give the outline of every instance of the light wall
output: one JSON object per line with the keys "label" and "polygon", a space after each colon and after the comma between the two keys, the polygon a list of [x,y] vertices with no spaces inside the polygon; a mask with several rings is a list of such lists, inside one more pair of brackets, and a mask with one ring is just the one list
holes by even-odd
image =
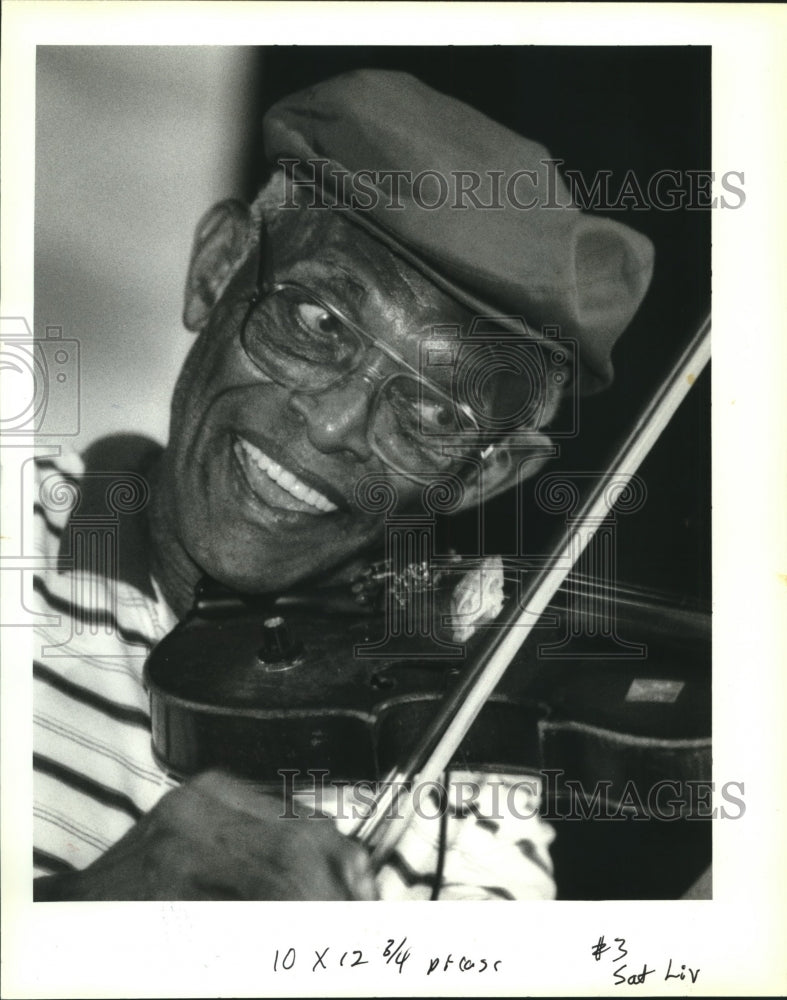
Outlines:
{"label": "light wall", "polygon": [[37,57],[35,333],[44,337],[48,325],[62,326],[62,336],[80,341],[80,432],[72,440],[79,449],[107,432],[134,431],[166,441],[169,399],[179,367],[192,339],[181,325],[182,291],[192,235],[199,217],[217,199],[241,195],[248,144],[260,134],[259,123],[249,119],[254,100],[256,54],[254,49],[211,47],[39,47]]}

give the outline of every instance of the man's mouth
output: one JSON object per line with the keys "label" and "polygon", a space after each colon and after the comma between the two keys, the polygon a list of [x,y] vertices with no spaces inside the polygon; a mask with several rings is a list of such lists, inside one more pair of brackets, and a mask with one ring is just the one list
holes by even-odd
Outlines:
{"label": "man's mouth", "polygon": [[298,478],[295,474],[278,463],[259,448],[242,437],[237,437],[234,443],[234,451],[244,473],[248,484],[257,499],[269,506],[314,515],[336,512],[337,506],[321,493]]}

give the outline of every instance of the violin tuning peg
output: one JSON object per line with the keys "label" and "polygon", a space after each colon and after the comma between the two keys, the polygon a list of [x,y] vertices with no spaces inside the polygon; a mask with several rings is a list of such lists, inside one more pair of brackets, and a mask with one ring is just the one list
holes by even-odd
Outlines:
{"label": "violin tuning peg", "polygon": [[302,645],[292,635],[284,618],[278,616],[264,620],[261,635],[262,643],[257,652],[257,657],[260,662],[267,665],[284,665],[291,664],[302,651]]}

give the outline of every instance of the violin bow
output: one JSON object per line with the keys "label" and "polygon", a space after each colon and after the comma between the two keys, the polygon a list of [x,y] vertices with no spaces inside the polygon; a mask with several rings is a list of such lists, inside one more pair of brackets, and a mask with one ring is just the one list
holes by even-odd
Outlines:
{"label": "violin bow", "polygon": [[417,775],[422,782],[436,782],[444,772],[476,718],[534,626],[579,559],[592,536],[592,526],[608,515],[616,500],[604,486],[610,474],[628,484],[662,433],[710,358],[711,320],[708,315],[642,412],[604,472],[588,494],[569,528],[563,533],[546,565],[534,574],[520,599],[513,600],[475,662],[467,665],[405,762],[387,775],[369,813],[350,834],[371,851],[372,867],[379,871],[406,828],[412,810],[411,785]]}

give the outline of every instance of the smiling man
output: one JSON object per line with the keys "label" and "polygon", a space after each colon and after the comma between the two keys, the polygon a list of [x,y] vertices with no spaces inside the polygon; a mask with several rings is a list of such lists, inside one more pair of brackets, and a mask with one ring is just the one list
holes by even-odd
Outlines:
{"label": "smiling man", "polygon": [[[274,105],[263,123],[272,177],[251,207],[228,201],[209,210],[197,229],[186,286],[184,323],[198,335],[176,386],[166,449],[130,440],[101,442],[82,458],[42,463],[38,506],[42,555],[60,564],[37,579],[36,592],[50,624],[42,626],[36,677],[36,899],[316,899],[431,898],[441,838],[449,847],[442,878],[442,898],[552,898],[548,827],[538,819],[536,790],[497,823],[456,812],[448,832],[417,816],[392,861],[375,881],[366,854],[330,820],[281,820],[281,803],[228,774],[210,771],[176,787],[151,754],[147,699],[142,682],[142,657],[191,609],[197,583],[206,575],[241,594],[269,594],[346,575],[356,559],[380,546],[385,522],[361,505],[355,489],[363,476],[395,476],[399,505],[416,509],[424,484],[447,472],[462,484],[464,506],[479,504],[535,470],[564,386],[547,377],[530,423],[509,419],[533,387],[532,375],[502,361],[491,347],[485,376],[472,402],[457,395],[452,369],[423,370],[421,347],[437,330],[468,331],[479,314],[534,341],[548,372],[554,349],[536,332],[549,323],[580,344],[580,388],[592,392],[611,378],[610,350],[638,306],[650,280],[653,255],[649,241],[619,224],[573,208],[546,150],[404,74],[368,71],[336,78]],[[143,499],[121,511],[119,563],[101,564],[101,547],[78,547],[80,525],[99,523],[110,494],[106,478],[124,469]],[[513,438],[534,450],[531,464],[512,461],[506,446]],[[62,503],[64,483],[80,499],[77,506]]]}
{"label": "smiling man", "polygon": [[[427,475],[451,464],[429,438],[412,439],[422,420],[450,419],[454,407],[446,391],[426,386],[418,376],[419,343],[440,322],[467,323],[467,311],[346,218],[323,212],[277,210],[285,195],[277,176],[260,220],[234,202],[216,206],[202,222],[194,251],[185,312],[188,327],[202,334],[187,360],[174,396],[170,444],[163,460],[154,512],[162,546],[157,550],[160,579],[170,586],[178,608],[190,604],[196,577],[206,567],[225,584],[250,592],[278,590],[336,567],[380,538],[379,518],[364,512],[355,501],[354,488],[361,475],[391,469]],[[256,241],[254,252],[244,256],[249,239]],[[214,274],[233,277],[216,286]]]}

